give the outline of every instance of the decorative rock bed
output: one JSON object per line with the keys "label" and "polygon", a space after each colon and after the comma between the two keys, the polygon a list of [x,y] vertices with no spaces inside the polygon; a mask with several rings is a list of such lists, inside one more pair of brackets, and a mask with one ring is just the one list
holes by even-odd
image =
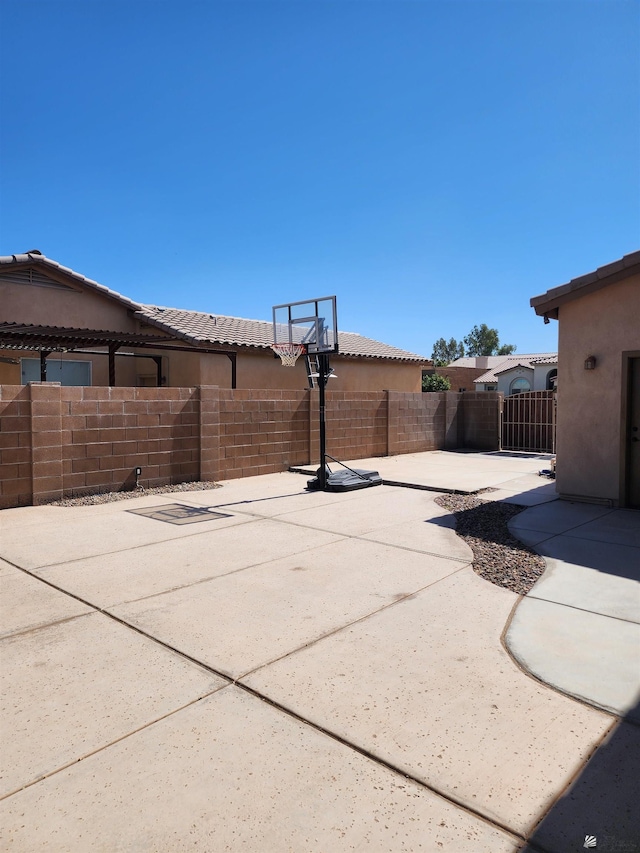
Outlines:
{"label": "decorative rock bed", "polygon": [[209,490],[221,487],[216,482],[197,481],[149,488],[140,488],[132,490],[107,492],[63,499],[52,503],[49,505],[68,507],[90,505],[95,505],[159,494]]}
{"label": "decorative rock bed", "polygon": [[455,495],[443,495],[434,499],[437,504],[454,514],[456,525],[456,532],[470,547],[473,553],[472,567],[477,574],[490,582],[519,594],[526,594],[544,572],[546,566],[544,559],[513,536],[508,529],[508,521],[527,507],[514,504],[483,500],[477,496]]}

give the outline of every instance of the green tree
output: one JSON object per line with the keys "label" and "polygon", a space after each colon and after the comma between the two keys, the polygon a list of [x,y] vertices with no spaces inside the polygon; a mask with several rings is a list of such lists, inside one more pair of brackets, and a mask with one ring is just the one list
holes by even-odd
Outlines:
{"label": "green tree", "polygon": [[475,325],[463,341],[466,346],[466,355],[472,356],[508,355],[516,351],[516,346],[511,344],[500,345],[498,333],[497,329],[488,327],[487,324]]}
{"label": "green tree", "polygon": [[436,341],[434,345],[431,358],[435,366],[443,366],[447,365],[458,358],[464,356],[464,346],[463,342],[458,342],[452,337],[448,342],[442,337]]}
{"label": "green tree", "polygon": [[422,380],[422,391],[427,392],[446,391],[450,390],[451,386],[449,378],[435,373],[431,374],[424,373]]}

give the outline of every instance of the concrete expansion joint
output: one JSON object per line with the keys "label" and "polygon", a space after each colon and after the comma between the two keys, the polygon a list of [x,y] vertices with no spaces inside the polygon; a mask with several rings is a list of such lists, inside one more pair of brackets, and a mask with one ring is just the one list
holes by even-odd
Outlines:
{"label": "concrete expansion joint", "polygon": [[[616,728],[620,721],[616,718],[600,737],[593,744],[591,749],[567,780],[560,790],[556,792],[543,812],[532,826],[528,835],[533,835],[537,829],[558,804],[568,795],[570,790],[579,779],[588,764],[597,752],[606,742],[609,737]],[[531,850],[538,850],[542,853],[555,853],[554,849],[549,849],[543,846],[530,842]]]}
{"label": "concrete expansion joint", "polygon": [[343,746],[355,752],[382,767],[432,793],[442,799],[481,820],[485,823],[506,833],[518,842],[525,843],[527,839],[525,835],[498,821],[494,818],[489,817],[479,810],[474,808],[464,801],[442,791],[419,778],[370,751],[326,728],[298,714],[286,706],[273,700],[266,695],[240,682],[233,682],[241,689],[302,724],[308,726],[317,732],[326,736]]}
{"label": "concrete expansion joint", "polygon": [[[506,638],[510,627],[518,607],[525,598],[531,598],[527,595],[520,595],[514,603],[506,622],[500,637],[500,643],[512,662],[520,672],[535,682],[541,685],[552,692],[585,706],[592,708],[612,718],[613,720],[612,725],[624,719],[614,712],[604,708],[585,699],[564,691],[554,685],[547,682],[532,672],[514,655],[509,646]],[[630,720],[625,720],[635,725],[640,725]]]}
{"label": "concrete expansion joint", "polygon": [[[197,703],[215,693],[233,686],[262,701],[279,711],[322,734],[399,776],[412,782],[488,824],[508,834],[516,841],[522,843],[526,842],[525,836],[452,795],[442,791],[369,751],[304,717],[240,681],[252,672],[246,673],[235,679],[202,662],[117,616],[105,608],[96,607],[90,602],[23,568],[12,563],[17,569],[98,612],[226,682],[223,686],[207,692],[176,708],[75,759],[3,796],[0,800],[11,796],[63,771],[69,767],[105,750],[114,745]],[[329,636],[344,630],[415,595],[425,589],[440,582],[436,582],[407,595],[325,635]],[[321,637],[300,648],[305,648],[318,642]],[[295,654],[298,649],[282,657]],[[260,669],[270,665],[265,663]]]}
{"label": "concrete expansion joint", "polygon": [[49,772],[44,774],[14,790],[0,796],[1,801],[37,784],[62,772],[68,768],[104,751],[117,744],[126,740],[136,734],[146,730],[159,723],[196,704],[202,700],[231,685],[228,684],[207,692],[184,704],[143,724],[99,747],[83,754]]}
{"label": "concrete expansion joint", "polygon": [[377,615],[395,606],[413,598],[422,592],[443,582],[467,568],[466,564],[445,576],[412,592],[404,594],[392,601],[344,625],[340,626],[317,637],[300,646],[285,653],[240,675],[233,683],[238,683],[239,679],[245,678],[278,662],[293,656],[303,650],[313,647],[321,641],[338,634],[368,620]]}
{"label": "concrete expansion joint", "polygon": [[[54,621],[49,621],[39,625],[35,625],[25,629],[0,635],[0,641],[5,640],[28,636],[50,627],[57,626],[85,618],[94,615],[94,613],[81,613],[67,617],[63,617]],[[33,575],[17,566],[16,568],[33,578],[39,579],[37,576]]]}
{"label": "concrete expansion joint", "polygon": [[[593,614],[594,611],[583,608],[573,604],[562,602],[556,602],[552,599],[545,598],[529,593],[522,597],[531,600],[541,601],[546,603],[555,604],[559,607],[563,607],[572,610]],[[637,620],[625,618],[623,617],[605,613],[595,613],[600,617],[613,620],[617,622],[622,622],[634,625],[640,624]]]}

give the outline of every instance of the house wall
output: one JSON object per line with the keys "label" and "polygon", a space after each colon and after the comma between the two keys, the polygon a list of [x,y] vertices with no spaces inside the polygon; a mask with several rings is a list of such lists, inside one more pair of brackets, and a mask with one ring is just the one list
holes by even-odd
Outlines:
{"label": "house wall", "polygon": [[478,390],[473,381],[486,372],[486,367],[458,367],[446,366],[436,368],[432,371],[426,372],[434,372],[439,375],[449,378],[451,385],[451,390],[455,392],[466,391],[473,391]]}
{"label": "house wall", "polygon": [[[623,352],[640,350],[640,276],[636,275],[561,305],[559,311],[559,348],[557,432],[557,489],[562,495],[620,503],[624,501],[621,471],[622,445],[623,373]],[[595,370],[584,370],[584,360],[591,355],[595,356],[597,362]]]}
{"label": "house wall", "polygon": [[522,367],[511,369],[497,377],[497,391],[507,396],[511,394],[511,384],[515,378],[524,378],[528,380],[530,384],[530,390],[534,390],[534,370]]}
{"label": "house wall", "polygon": [[[123,332],[135,332],[163,336],[162,332],[135,319],[124,305],[82,285],[54,269],[35,266],[34,270],[50,278],[51,286],[0,282],[1,321]],[[421,392],[422,364],[370,358],[347,358],[337,355],[330,360],[339,378],[331,381],[331,388],[345,392],[394,390],[416,393]],[[237,389],[265,389],[304,390],[308,385],[303,358],[293,369],[283,368],[278,358],[269,350],[246,347],[237,347]],[[166,388],[208,385],[231,388],[231,361],[224,355],[220,355],[145,349],[144,353],[162,355]],[[140,386],[142,376],[155,381],[156,366],[152,360],[127,358],[116,355],[116,387]],[[109,382],[108,358],[106,354],[97,356],[71,353],[55,357],[92,361],[92,386],[107,386]],[[19,366],[0,362],[0,384],[20,384],[22,380]],[[38,352],[0,351],[0,357],[18,358],[22,355],[39,358]],[[55,382],[55,377],[47,375],[47,380]],[[167,335],[168,344],[175,342]],[[136,351],[126,346],[126,351]]]}
{"label": "house wall", "polygon": [[[145,487],[194,480],[221,480],[280,471],[319,460],[318,395],[316,391],[269,389],[222,389],[212,386],[173,388],[64,387],[54,383],[32,383],[28,385],[0,386],[0,508],[43,503],[65,496],[134,488],[136,465],[142,468],[141,484]],[[483,394],[327,391],[327,452],[338,459],[354,459],[444,448],[466,447],[487,450],[498,449],[499,395]]]}
{"label": "house wall", "polygon": [[550,372],[557,369],[557,363],[553,364],[535,365],[534,368],[534,373],[533,386],[532,390],[537,391],[550,390],[547,386],[547,378]]}
{"label": "house wall", "polygon": [[75,284],[71,284],[63,275],[57,276],[54,270],[47,269],[41,272],[52,280],[52,286],[0,282],[0,303],[2,307],[2,319],[7,321],[40,325],[54,325],[84,329],[99,329],[112,331],[133,332],[138,330],[137,322],[120,303],[95,291],[86,290]]}

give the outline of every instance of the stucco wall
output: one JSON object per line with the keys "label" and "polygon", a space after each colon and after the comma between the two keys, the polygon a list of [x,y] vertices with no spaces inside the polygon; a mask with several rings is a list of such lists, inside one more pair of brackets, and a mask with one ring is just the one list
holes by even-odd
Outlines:
{"label": "stucco wall", "polygon": [[[44,286],[17,284],[0,282],[0,303],[2,307],[2,318],[14,322],[47,325],[54,325],[84,329],[88,328],[115,331],[132,332],[137,331],[137,321],[131,317],[123,306],[115,301],[96,292],[82,289],[76,285]],[[47,270],[45,274],[52,277],[56,274]]]}
{"label": "stucco wall", "polygon": [[[330,358],[337,377],[329,381],[328,391],[359,392],[391,390],[420,393],[422,370],[420,364],[364,359],[346,359],[338,355]],[[308,383],[304,360],[300,358],[293,368],[284,368],[279,359],[269,351],[246,348],[239,348],[237,352],[236,384],[237,390],[266,389],[276,389],[297,391],[306,390]],[[222,388],[231,388],[231,361],[224,355],[205,355],[186,353],[170,353],[167,374],[168,385],[175,387],[186,385],[216,385]],[[155,370],[155,366],[150,361],[150,369]]]}
{"label": "stucco wall", "polygon": [[462,367],[446,366],[435,368],[434,372],[438,375],[449,378],[452,392],[481,390],[474,384],[474,380],[486,372],[486,367]]}
{"label": "stucco wall", "polygon": [[[51,277],[52,286],[0,282],[0,321],[123,332],[136,332],[163,336],[164,332],[136,321],[125,306],[112,299],[90,290],[48,268],[41,273]],[[338,378],[330,381],[330,390],[349,392],[364,392],[390,390],[417,393],[421,392],[422,364],[366,358],[343,358],[338,355],[330,359]],[[213,385],[223,388],[231,388],[232,366],[228,357],[220,355],[144,349],[145,353],[163,356],[163,373],[166,387]],[[237,389],[264,389],[303,390],[308,386],[303,358],[294,368],[284,368],[270,350],[241,347],[237,349]],[[155,381],[156,365],[151,359],[133,359],[116,355],[116,387],[138,386],[143,375]],[[107,386],[109,381],[108,357],[71,353],[61,358],[92,361],[92,386]],[[16,385],[22,382],[19,366],[0,362],[0,384]],[[0,357],[17,358],[24,356],[39,358],[38,352],[0,351]],[[56,381],[56,377],[47,375],[47,381]],[[131,347],[123,347],[127,352],[136,351]]]}
{"label": "stucco wall", "polygon": [[[559,307],[559,344],[557,442],[557,488],[562,495],[619,502],[623,499],[621,492],[621,419],[623,396],[622,380],[623,352],[640,350],[640,276],[634,276],[622,282],[615,283]],[[584,370],[584,360],[591,355],[596,357],[596,370]]]}
{"label": "stucco wall", "polygon": [[530,390],[534,390],[534,370],[526,367],[516,367],[498,376],[497,391],[506,395],[512,394],[511,385],[514,380],[520,378],[526,379],[530,385]]}

